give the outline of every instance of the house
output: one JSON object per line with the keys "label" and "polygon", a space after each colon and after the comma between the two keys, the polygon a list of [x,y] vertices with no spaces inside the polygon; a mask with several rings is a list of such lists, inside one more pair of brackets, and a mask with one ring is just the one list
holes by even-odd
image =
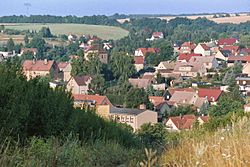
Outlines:
{"label": "house", "polygon": [[177,61],[182,62],[190,62],[188,61],[192,58],[191,57],[197,56],[195,57],[199,56],[202,56],[202,54],[197,54],[193,53],[189,54],[187,53],[183,53],[179,55]]}
{"label": "house", "polygon": [[246,76],[250,76],[250,63],[247,63],[243,65],[242,69],[242,73],[248,75]]}
{"label": "house", "polygon": [[239,85],[239,89],[243,95],[249,95],[250,91],[250,77],[240,77],[242,76],[238,77],[237,76],[236,81],[237,85]]}
{"label": "house", "polygon": [[190,58],[189,63],[195,64],[195,63],[199,64],[203,64],[207,70],[211,69],[215,69],[219,67],[218,61],[216,60],[215,56],[205,56],[207,57],[201,56],[197,56],[199,57],[194,56]]}
{"label": "house", "polygon": [[227,65],[228,67],[232,67],[233,66],[235,62],[241,62],[243,66],[248,63],[250,63],[250,56],[230,56],[227,61]]}
{"label": "house", "polygon": [[113,46],[109,43],[105,42],[107,43],[103,43],[103,49],[108,50],[112,49]]}
{"label": "house", "polygon": [[26,53],[31,53],[35,56],[38,52],[37,48],[22,48],[20,52],[20,55],[22,55]]}
{"label": "house", "polygon": [[226,45],[233,45],[239,43],[238,39],[234,38],[223,38],[221,40],[220,38],[217,42],[217,45],[221,47],[222,47]]}
{"label": "house", "polygon": [[74,94],[73,95],[74,103],[74,107],[77,108],[86,109],[90,108],[95,110],[98,115],[104,118],[109,118],[110,108],[114,106],[113,105],[110,101],[106,96],[94,95],[75,94]]}
{"label": "house", "polygon": [[222,50],[227,50],[231,51],[232,55],[237,56],[235,55],[239,55],[240,49],[240,47],[239,46],[225,45],[227,46],[223,46]]}
{"label": "house", "polygon": [[66,86],[68,91],[71,91],[72,94],[88,94],[89,88],[89,86],[91,82],[92,78],[89,76],[73,76],[75,77],[71,77],[68,82]]}
{"label": "house", "polygon": [[94,36],[88,40],[87,43],[90,47],[92,45],[99,42],[100,41],[102,40],[98,37],[96,36]]}
{"label": "house", "polygon": [[211,52],[209,47],[205,44],[203,43],[201,43],[197,45],[194,50],[194,53],[199,54],[201,54],[203,56],[211,56]]}
{"label": "house", "polygon": [[204,76],[207,71],[205,66],[203,65],[205,64],[199,63],[184,63],[178,62],[175,67],[173,71],[173,73],[176,73],[181,75],[181,77],[188,78],[197,77],[197,75]]}
{"label": "house", "polygon": [[249,103],[245,105],[244,106],[244,112],[249,113],[250,111],[250,103]]}
{"label": "house", "polygon": [[164,34],[161,32],[153,32],[153,33],[150,39],[146,39],[149,41],[152,41],[160,39],[163,39],[164,38]]}
{"label": "house", "polygon": [[222,90],[218,89],[204,88],[199,88],[198,91],[198,96],[202,98],[206,98],[211,105],[216,105],[219,99],[222,94]]}
{"label": "house", "polygon": [[229,50],[217,50],[219,51],[215,54],[215,58],[218,59],[220,64],[221,64],[221,60],[226,61],[227,61],[230,56],[233,56],[232,52]]}
{"label": "house", "polygon": [[177,131],[193,129],[191,128],[196,124],[194,123],[198,122],[200,126],[201,125],[209,121],[209,117],[207,116],[196,117],[195,115],[185,115],[183,116],[169,117],[166,122],[165,124],[168,130],[173,131]]}
{"label": "house", "polygon": [[173,70],[176,64],[176,62],[172,61],[162,61],[162,63],[161,61],[157,67],[155,67],[155,68],[158,73],[158,70],[163,70],[161,69],[168,70]]}
{"label": "house", "polygon": [[165,99],[165,97],[161,96],[150,96],[148,97],[150,102],[153,104],[154,108],[154,109],[158,114],[158,119],[161,120],[164,115],[165,117],[166,112],[170,113],[171,109],[169,104],[168,103]]}
{"label": "house", "polygon": [[62,76],[61,77],[63,81],[68,82],[70,80],[71,76],[71,72],[72,68],[71,63],[67,62],[59,62],[58,64],[59,70]]}
{"label": "house", "polygon": [[97,44],[90,46],[85,52],[84,56],[86,60],[89,60],[89,56],[93,55],[97,55],[99,59],[103,64],[107,64],[108,62],[108,55],[107,51],[104,50],[101,45]]}
{"label": "house", "polygon": [[73,34],[69,34],[71,35],[68,35],[68,41],[73,42],[77,40],[77,36]]}
{"label": "house", "polygon": [[136,109],[120,108],[112,107],[110,110],[109,119],[115,121],[119,123],[125,123],[133,128],[134,132],[139,129],[140,129],[141,126],[146,123],[149,123],[156,124],[158,119],[157,112],[149,110],[143,109]]}
{"label": "house", "polygon": [[179,52],[182,53],[190,53],[188,54],[193,53],[194,53],[194,48],[195,50],[196,46],[194,43],[190,42],[184,42],[181,46]]}
{"label": "house", "polygon": [[246,56],[250,55],[250,48],[242,48],[241,50],[240,48],[240,53],[238,53],[242,56]]}
{"label": "house", "polygon": [[4,52],[0,51],[0,54],[3,59],[7,59],[13,57],[17,56],[16,55],[15,51],[11,52]]}
{"label": "house", "polygon": [[135,87],[140,88],[146,89],[146,88],[152,84],[152,81],[149,79],[135,78],[130,78],[129,81],[130,84]]}
{"label": "house", "polygon": [[22,63],[23,72],[27,79],[28,80],[32,79],[33,78],[41,76],[42,77],[47,77],[45,76],[51,77],[55,79],[58,77],[58,76],[59,69],[57,63],[53,60],[49,61],[51,60],[44,59],[46,60],[25,60],[23,64]]}
{"label": "house", "polygon": [[202,97],[200,97],[199,98],[198,93],[194,92],[182,91],[175,91],[171,98],[169,100],[173,105],[178,107],[179,106],[193,105],[194,106],[198,109],[197,110],[198,112],[200,108],[206,103],[207,103],[207,99]]}
{"label": "house", "polygon": [[164,94],[165,99],[169,100],[176,91],[185,91],[190,92],[194,92],[196,91],[192,88],[173,88],[169,87],[168,89]]}
{"label": "house", "polygon": [[145,56],[149,53],[158,53],[160,50],[157,48],[137,48],[139,49],[135,50],[135,56],[143,56],[145,59]]}
{"label": "house", "polygon": [[142,56],[134,56],[134,64],[137,72],[143,69],[144,69],[145,61],[144,62],[144,57]]}

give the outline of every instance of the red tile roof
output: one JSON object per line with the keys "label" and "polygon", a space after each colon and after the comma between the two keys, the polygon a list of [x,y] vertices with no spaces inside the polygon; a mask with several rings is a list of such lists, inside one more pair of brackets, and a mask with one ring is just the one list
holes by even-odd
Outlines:
{"label": "red tile roof", "polygon": [[68,62],[59,62],[58,65],[59,69],[64,69],[66,67],[68,67],[66,66],[70,63]]}
{"label": "red tile roof", "polygon": [[92,78],[89,76],[76,76],[74,77],[73,77],[76,82],[79,86],[87,85],[86,82],[90,79]]}
{"label": "red tile roof", "polygon": [[153,32],[152,36],[157,37],[159,37],[163,35],[163,33],[161,32]]}
{"label": "red tile roof", "polygon": [[201,97],[207,97],[207,100],[210,102],[218,101],[219,98],[222,93],[223,92],[219,89],[213,89],[199,88],[198,91],[198,96]]}
{"label": "red tile roof", "polygon": [[183,47],[189,47],[191,49],[195,49],[196,45],[194,43],[190,42],[185,42],[180,46]]}
{"label": "red tile roof", "polygon": [[150,96],[148,97],[150,102],[155,106],[156,106],[164,102],[165,102],[165,101],[164,97],[160,96]]}
{"label": "red tile roof", "polygon": [[144,57],[142,56],[134,56],[134,61],[135,63],[133,64],[144,64]]}
{"label": "red tile roof", "polygon": [[36,60],[38,61],[32,60],[25,60],[22,66],[24,71],[50,71],[53,66],[53,65],[55,62],[54,60],[50,61],[44,60]]}
{"label": "red tile roof", "polygon": [[192,126],[197,119],[195,115],[183,115],[185,116],[169,117],[167,121],[171,119],[174,124],[179,130],[184,129],[188,129],[192,128]]}
{"label": "red tile roof", "polygon": [[161,50],[158,48],[139,48],[136,50],[141,50],[141,52],[142,52],[144,56],[148,53],[157,53]]}
{"label": "red tile roof", "polygon": [[235,38],[225,38],[223,39],[219,39],[218,41],[218,45],[232,45],[236,43],[237,41],[237,39]]}
{"label": "red tile roof", "polygon": [[228,61],[228,62],[241,61],[246,62],[250,62],[250,56],[229,56]]}
{"label": "red tile roof", "polygon": [[179,55],[178,60],[186,60],[187,62],[192,58],[190,57],[197,56],[203,56],[201,54],[197,54],[193,53],[189,54],[188,53],[184,53]]}
{"label": "red tile roof", "polygon": [[239,46],[234,46],[230,45],[232,46],[223,46],[223,50],[230,50],[231,52],[235,52],[239,51],[240,47],[239,49]]}
{"label": "red tile roof", "polygon": [[112,104],[106,96],[94,95],[90,95],[78,94],[74,94],[72,95],[75,101],[96,101],[94,102],[98,105],[110,105],[112,107],[113,105]]}
{"label": "red tile roof", "polygon": [[207,45],[203,43],[204,44],[200,44],[203,49],[207,51],[207,50],[211,50],[210,49]]}

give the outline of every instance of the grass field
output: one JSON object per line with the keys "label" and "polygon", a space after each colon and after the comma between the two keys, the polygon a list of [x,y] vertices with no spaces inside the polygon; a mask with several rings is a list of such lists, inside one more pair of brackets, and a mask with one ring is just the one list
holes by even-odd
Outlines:
{"label": "grass field", "polygon": [[96,35],[101,38],[104,39],[112,39],[116,40],[128,35],[128,31],[123,29],[119,27],[109,26],[96,25],[76,24],[22,24],[16,23],[18,24],[5,24],[6,28],[10,29],[23,30],[34,30],[38,31],[43,27],[49,27],[52,33],[56,35],[64,34],[68,34],[85,35]]}
{"label": "grass field", "polygon": [[[201,15],[185,16],[177,16],[180,17],[187,17],[189,19],[197,19],[199,17],[206,17],[208,19],[213,21],[217,23],[228,23],[239,24],[245,22],[250,21],[250,16],[249,16],[246,14],[240,14],[240,16],[235,16],[235,14],[231,14],[231,17],[215,18],[212,17],[215,15]],[[163,19],[168,21],[172,19],[176,18],[176,16],[167,16],[163,17],[159,17],[157,18]],[[130,19],[128,18],[126,19],[118,19],[117,21],[121,22],[119,23],[124,23],[125,21],[129,21]]]}

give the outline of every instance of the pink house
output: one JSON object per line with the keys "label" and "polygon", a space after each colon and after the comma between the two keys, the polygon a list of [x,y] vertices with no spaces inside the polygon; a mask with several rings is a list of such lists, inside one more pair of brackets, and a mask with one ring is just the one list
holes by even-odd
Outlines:
{"label": "pink house", "polygon": [[68,81],[67,86],[67,90],[72,92],[72,94],[88,94],[89,86],[91,82],[92,78],[89,76],[76,76],[74,77],[70,77],[72,78]]}

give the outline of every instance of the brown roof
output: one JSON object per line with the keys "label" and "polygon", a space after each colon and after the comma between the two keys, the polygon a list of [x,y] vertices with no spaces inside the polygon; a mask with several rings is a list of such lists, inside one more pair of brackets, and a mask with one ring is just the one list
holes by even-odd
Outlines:
{"label": "brown roof", "polygon": [[25,52],[23,53],[27,52],[31,52],[36,53],[38,52],[37,48],[23,48],[22,47],[21,52]]}
{"label": "brown roof", "polygon": [[134,61],[135,63],[133,64],[144,64],[144,57],[142,56],[134,56]]}
{"label": "brown roof", "polygon": [[180,46],[183,47],[188,47],[193,50],[194,48],[195,50],[196,45],[194,43],[190,42],[185,42]]}
{"label": "brown roof", "polygon": [[160,96],[150,96],[148,97],[150,102],[155,106],[159,105],[160,104],[165,101],[164,97]]}
{"label": "brown roof", "polygon": [[106,96],[95,95],[91,95],[77,94],[73,94],[74,101],[96,101],[94,102],[98,105],[110,105],[112,107],[113,105],[112,104]]}
{"label": "brown roof", "polygon": [[28,71],[50,71],[52,67],[55,62],[54,60],[50,61],[44,60],[36,60],[38,61],[32,60],[25,60],[22,66],[23,68],[23,70]]}
{"label": "brown roof", "polygon": [[218,41],[218,45],[232,45],[236,43],[237,41],[237,39],[235,38],[225,38],[223,39],[219,39]]}
{"label": "brown roof", "polygon": [[151,83],[150,79],[143,79],[137,78],[139,79],[134,78],[130,78],[129,81],[129,83],[133,85],[134,87],[143,88],[147,88]]}
{"label": "brown roof", "polygon": [[90,79],[92,78],[89,76],[76,76],[74,77],[73,78],[79,86],[87,85],[86,84],[86,82]]}
{"label": "brown roof", "polygon": [[193,125],[197,119],[195,115],[183,115],[185,116],[169,117],[167,121],[169,120],[173,120],[172,121],[174,124],[179,130],[184,129],[188,129],[192,128]]}
{"label": "brown roof", "polygon": [[69,63],[70,62],[59,62],[58,65],[59,69],[63,69],[66,68]]}
{"label": "brown roof", "polygon": [[206,44],[202,43],[203,44],[200,44],[203,49],[207,51],[207,50],[211,50],[210,49]]}

